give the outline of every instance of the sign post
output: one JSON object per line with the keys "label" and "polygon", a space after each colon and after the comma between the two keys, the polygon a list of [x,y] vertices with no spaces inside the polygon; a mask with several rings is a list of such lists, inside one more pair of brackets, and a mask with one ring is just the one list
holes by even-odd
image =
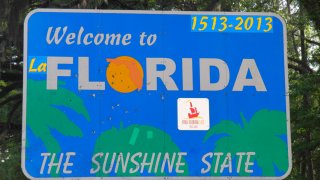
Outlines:
{"label": "sign post", "polygon": [[24,30],[24,73],[22,167],[25,175],[30,178],[114,178],[118,177],[135,178],[161,179],[165,177],[189,179],[241,178],[248,179],[275,179],[284,178],[289,175],[291,168],[291,150],[285,22],[277,15],[270,13],[177,12],[133,11],[71,10],[40,9],[30,12],[25,21]]}

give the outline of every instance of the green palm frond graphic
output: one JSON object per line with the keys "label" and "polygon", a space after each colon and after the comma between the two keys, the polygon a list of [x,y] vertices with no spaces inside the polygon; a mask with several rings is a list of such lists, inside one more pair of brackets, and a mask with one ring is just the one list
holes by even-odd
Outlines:
{"label": "green palm frond graphic", "polygon": [[[211,137],[218,134],[227,134],[215,142],[215,152],[229,152],[234,155],[238,152],[255,152],[256,154],[253,160],[257,162],[258,166],[262,169],[263,176],[275,176],[275,169],[274,164],[280,171],[285,171],[289,168],[288,159],[288,151],[286,142],[280,138],[281,135],[285,135],[287,131],[286,122],[286,113],[279,111],[259,110],[261,111],[256,112],[250,121],[246,120],[242,113],[241,116],[243,122],[243,126],[240,125],[228,120],[223,120],[208,131],[204,139],[204,143]],[[245,171],[243,166],[238,174],[243,175],[249,175]],[[211,174],[214,175],[219,175],[219,171],[217,174],[212,169]]]}
{"label": "green palm frond graphic", "polygon": [[[70,136],[81,137],[82,133],[81,129],[70,120],[66,114],[57,108],[58,106],[62,107],[66,107],[84,116],[89,121],[89,116],[87,111],[81,99],[77,95],[72,92],[68,90],[63,88],[59,88],[59,90],[51,91],[46,90],[46,82],[42,81],[28,80],[27,109],[27,126],[29,126],[34,134],[42,140],[46,147],[49,152],[60,152],[61,150],[59,143],[54,138],[51,133],[51,129],[53,129],[65,136]],[[60,86],[63,83],[59,82]]]}

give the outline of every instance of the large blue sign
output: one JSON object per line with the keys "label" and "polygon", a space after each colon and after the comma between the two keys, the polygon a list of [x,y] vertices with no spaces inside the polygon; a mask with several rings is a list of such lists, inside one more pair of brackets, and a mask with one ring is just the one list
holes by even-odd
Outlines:
{"label": "large blue sign", "polygon": [[194,179],[199,178],[236,177],[279,179],[289,175],[291,168],[291,151],[286,48],[286,31],[284,22],[278,15],[270,13],[228,13],[192,12],[57,10],[40,9],[30,12],[25,21],[23,124],[22,151],[22,169],[28,178],[72,178],[131,177],[178,177]]}

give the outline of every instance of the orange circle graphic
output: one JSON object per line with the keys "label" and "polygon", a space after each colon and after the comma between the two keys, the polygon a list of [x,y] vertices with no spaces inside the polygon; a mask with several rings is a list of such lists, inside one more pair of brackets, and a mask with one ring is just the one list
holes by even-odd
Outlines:
{"label": "orange circle graphic", "polygon": [[106,76],[107,80],[110,86],[115,90],[122,93],[128,93],[132,92],[137,89],[138,91],[142,89],[143,81],[143,71],[142,67],[139,62],[135,59],[131,57],[127,56],[121,56],[114,59],[111,59],[107,58],[107,62],[111,63],[107,66]]}

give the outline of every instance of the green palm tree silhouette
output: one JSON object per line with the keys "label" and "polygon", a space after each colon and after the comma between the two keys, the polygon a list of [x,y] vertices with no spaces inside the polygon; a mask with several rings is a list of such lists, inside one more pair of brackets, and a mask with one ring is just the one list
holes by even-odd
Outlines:
{"label": "green palm tree silhouette", "polygon": [[[82,137],[82,133],[81,129],[72,122],[65,113],[60,110],[54,106],[60,106],[67,107],[78,113],[83,115],[89,121],[89,116],[87,111],[81,99],[76,95],[72,92],[64,88],[59,87],[59,91],[48,91],[46,88],[46,82],[44,81],[28,80],[27,89],[28,87],[27,96],[27,114],[26,118],[27,126],[31,128],[32,132],[39,138],[42,140],[48,152],[56,153],[62,151],[58,142],[51,134],[51,129],[55,129],[60,133],[66,136]],[[62,82],[59,82],[59,86],[63,84]]]}
{"label": "green palm tree silhouette", "polygon": [[[144,155],[148,153],[147,161],[150,162],[151,160],[151,154],[155,152],[155,159],[161,153],[159,160],[159,165],[157,169],[155,165],[156,160],[154,161],[152,168],[151,174],[158,176],[165,176],[166,172],[161,170],[162,168],[162,163],[164,159],[164,154],[168,153],[170,158],[170,162],[172,162],[173,154],[180,152],[179,148],[172,140],[170,136],[161,130],[150,126],[136,125],[132,125],[125,128],[120,127],[120,129],[113,128],[102,133],[97,140],[95,145],[94,154],[102,152],[108,152],[111,157],[115,153],[122,153],[125,160],[128,155],[128,151],[132,155],[136,153],[141,152],[143,157],[136,160],[139,163],[141,163]],[[142,175],[140,170],[133,174],[128,171],[132,168],[135,169],[136,165],[129,163],[126,171],[123,170],[121,164],[116,176],[140,176]],[[184,173],[177,173],[177,176],[186,176],[189,174],[188,170],[188,166],[184,157],[182,155],[181,161],[185,165],[178,168]],[[104,173],[102,169],[95,174],[98,176],[109,176],[109,174]],[[175,172],[178,157],[176,154],[173,166],[173,172]],[[111,158],[110,156],[107,165],[107,170],[110,166],[111,162]],[[146,166],[143,172],[148,172],[150,166]],[[100,159],[100,164],[103,164],[104,158]],[[95,170],[96,165],[91,165]]]}
{"label": "green palm tree silhouette", "polygon": [[[281,139],[280,136],[286,134],[287,130],[286,121],[286,113],[279,111],[260,110],[254,114],[254,115],[248,123],[241,112],[241,118],[243,122],[243,126],[227,120],[222,121],[208,131],[204,139],[204,142],[208,140],[211,136],[218,134],[227,134],[215,142],[215,152],[224,152],[226,155],[228,151],[233,155],[232,159],[236,157],[236,152],[255,152],[255,156],[252,156],[253,160],[250,160],[251,162],[256,161],[258,165],[262,170],[263,176],[275,176],[275,165],[279,170],[284,171],[288,170],[289,165],[288,160],[288,151],[286,142]],[[249,174],[245,172],[245,167],[243,164],[238,175],[245,176],[249,176]],[[219,173],[214,173],[213,169],[209,172],[213,175],[219,175]],[[213,168],[215,164],[212,163]]]}

